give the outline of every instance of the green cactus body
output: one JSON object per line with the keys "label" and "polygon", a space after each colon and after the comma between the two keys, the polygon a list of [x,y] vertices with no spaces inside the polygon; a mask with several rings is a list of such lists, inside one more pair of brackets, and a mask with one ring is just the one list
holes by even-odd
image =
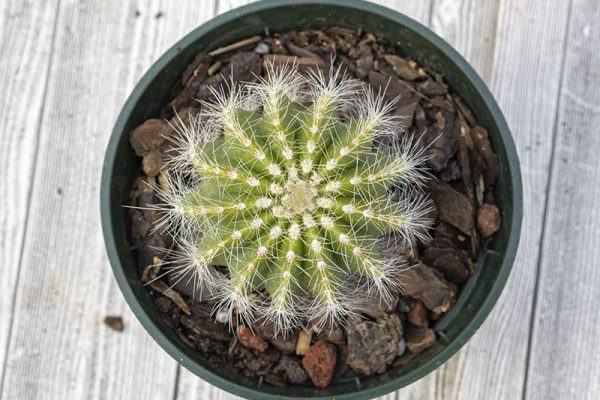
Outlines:
{"label": "green cactus body", "polygon": [[[354,81],[332,75],[328,81],[319,75],[303,79],[293,67],[270,71],[266,79],[258,84],[233,87],[228,97],[221,96],[217,105],[209,105],[192,128],[188,128],[183,151],[174,164],[176,171],[190,165],[199,182],[174,189],[177,195],[166,195],[170,209],[184,224],[180,231],[202,233],[193,250],[189,251],[186,269],[215,286],[220,300],[238,315],[249,319],[261,315],[274,322],[278,331],[284,332],[311,319],[323,322],[334,321],[354,311],[353,304],[368,289],[384,295],[399,282],[395,276],[401,265],[400,260],[382,257],[379,246],[381,236],[391,232],[398,233],[410,241],[425,236],[428,223],[424,216],[427,211],[427,203],[407,199],[391,200],[389,189],[393,184],[418,183],[423,178],[420,153],[406,145],[388,154],[373,151],[373,141],[380,135],[400,135],[402,130],[380,98]],[[214,264],[228,267],[228,277],[215,280]],[[250,111],[244,103],[255,102]],[[259,292],[266,293],[266,298],[254,295]],[[206,141],[207,134],[215,139]]]}

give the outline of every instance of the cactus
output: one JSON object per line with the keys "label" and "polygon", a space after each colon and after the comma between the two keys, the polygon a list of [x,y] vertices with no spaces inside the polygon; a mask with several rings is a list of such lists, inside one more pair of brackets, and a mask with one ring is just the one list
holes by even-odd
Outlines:
{"label": "cactus", "polygon": [[[294,66],[270,68],[266,77],[257,83],[231,84],[227,91],[215,93],[216,101],[203,105],[202,111],[192,123],[182,124],[178,155],[170,161],[171,183],[162,195],[179,247],[175,262],[182,277],[191,275],[199,287],[208,288],[231,315],[251,321],[257,316],[274,323],[276,331],[285,333],[310,321],[314,324],[337,322],[356,312],[360,298],[374,293],[384,300],[398,288],[400,272],[404,265],[398,258],[382,253],[380,247],[382,235],[394,232],[410,243],[427,237],[429,203],[406,188],[418,187],[424,179],[423,154],[405,139],[401,145],[375,150],[378,139],[403,134],[401,120],[390,115],[393,105],[357,81],[343,77],[338,73],[300,75]],[[219,272],[212,266],[226,266],[229,273]],[[397,187],[392,197],[391,186]]]}

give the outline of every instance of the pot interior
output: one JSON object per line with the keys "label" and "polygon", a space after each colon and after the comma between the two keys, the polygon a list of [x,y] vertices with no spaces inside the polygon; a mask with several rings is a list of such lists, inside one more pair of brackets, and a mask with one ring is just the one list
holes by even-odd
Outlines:
{"label": "pot interior", "polygon": [[[133,310],[153,337],[186,367],[217,386],[247,397],[264,399],[274,395],[305,397],[365,398],[385,393],[411,383],[439,366],[463,345],[479,326],[495,302],[509,274],[517,244],[521,213],[520,177],[514,149],[508,128],[493,99],[483,84],[462,58],[446,44],[425,28],[404,16],[371,4],[330,0],[319,4],[306,3],[291,5],[275,2],[258,3],[228,13],[198,28],[179,42],[156,63],[138,85],[126,104],[118,120],[108,150],[103,180],[103,221],[109,254],[120,285]],[[208,364],[197,352],[184,345],[172,330],[160,322],[160,315],[139,278],[132,253],[124,209],[133,180],[141,173],[140,159],[135,156],[128,142],[129,132],[148,118],[159,116],[161,107],[168,102],[171,89],[180,78],[184,70],[198,52],[211,50],[252,35],[319,27],[340,26],[383,35],[396,45],[398,54],[416,59],[424,66],[443,75],[449,86],[467,103],[482,126],[488,129],[494,149],[499,158],[500,169],[495,190],[497,203],[502,212],[502,226],[485,252],[479,255],[475,273],[461,290],[455,307],[441,318],[434,327],[439,335],[439,342],[403,368],[392,369],[382,375],[338,383],[318,392],[313,388],[295,386],[283,389],[261,384],[256,380],[225,373]]]}

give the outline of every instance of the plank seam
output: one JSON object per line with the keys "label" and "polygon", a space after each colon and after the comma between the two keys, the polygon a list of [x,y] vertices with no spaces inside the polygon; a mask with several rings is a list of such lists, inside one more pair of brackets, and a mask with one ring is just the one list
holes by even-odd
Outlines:
{"label": "plank seam", "polygon": [[435,0],[431,0],[430,5],[429,3],[429,8],[427,22],[427,27],[431,29],[433,16],[434,12],[435,2]]}
{"label": "plank seam", "polygon": [[487,84],[492,82],[493,77],[493,73],[495,70],[495,66],[497,58],[498,44],[499,39],[500,21],[500,9],[501,7],[500,0],[495,0],[495,8],[494,12],[495,16],[494,21],[494,25],[491,48],[492,52],[492,60],[490,66],[487,70],[482,71],[483,77],[486,83]]}
{"label": "plank seam", "polygon": [[560,108],[565,76],[565,69],[571,22],[573,4],[573,0],[570,0],[568,5],[567,14],[567,19],[562,49],[562,57],[560,69],[559,81],[555,116],[553,124],[552,149],[548,175],[542,220],[543,224],[541,232],[538,253],[538,259],[536,267],[536,275],[534,287],[530,321],[529,322],[529,332],[525,365],[525,375],[523,385],[523,394],[522,399],[526,400],[528,395],[527,390],[530,372],[530,367],[532,348],[535,326],[535,318],[538,301],[541,271],[543,262],[543,251],[546,232],[547,228],[548,212],[552,188],[552,180],[554,173],[554,164],[556,157],[557,145],[556,147],[559,127]]}
{"label": "plank seam", "polygon": [[216,17],[219,13],[218,13],[220,5],[220,0],[214,0],[213,13],[212,18]]}
{"label": "plank seam", "polygon": [[14,317],[16,309],[16,300],[20,279],[24,255],[25,243],[28,231],[29,218],[31,213],[31,202],[36,180],[36,170],[39,157],[39,144],[41,133],[42,121],[47,102],[47,95],[49,84],[51,70],[53,65],[60,7],[61,0],[57,0],[57,3],[54,15],[54,25],[52,31],[50,52],[42,97],[42,103],[37,120],[34,155],[32,169],[33,173],[30,186],[27,195],[25,220],[18,260],[17,264],[18,266],[14,289],[11,297],[12,301],[7,338],[0,382],[0,398],[3,398],[5,380],[10,346],[13,330]]}
{"label": "plank seam", "polygon": [[180,380],[181,368],[181,366],[178,362],[177,364],[174,379],[174,387],[173,391],[172,400],[177,400],[178,396]]}

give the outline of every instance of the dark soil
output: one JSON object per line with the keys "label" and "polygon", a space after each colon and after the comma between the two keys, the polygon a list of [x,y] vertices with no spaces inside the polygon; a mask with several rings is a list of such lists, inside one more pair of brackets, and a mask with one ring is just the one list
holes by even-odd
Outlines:
{"label": "dark soil", "polygon": [[[141,156],[143,172],[131,190],[131,204],[142,208],[130,209],[131,238],[135,249],[141,278],[153,297],[164,323],[176,332],[183,343],[196,350],[217,368],[255,378],[275,386],[299,384],[323,387],[342,379],[384,373],[387,369],[404,366],[419,354],[438,343],[433,323],[452,307],[460,289],[474,272],[477,255],[500,227],[500,213],[495,204],[492,190],[497,176],[498,160],[491,147],[486,129],[477,125],[476,118],[462,100],[453,93],[438,73],[421,68],[415,61],[398,56],[393,45],[384,38],[368,33],[359,34],[347,29],[333,27],[264,37],[256,36],[207,54],[198,54],[185,71],[159,118],[149,120],[132,132],[131,143],[137,155]],[[172,246],[169,236],[162,231],[154,232],[150,229],[159,216],[157,212],[143,208],[159,200],[146,183],[162,183],[161,170],[169,152],[169,138],[177,133],[168,123],[176,111],[183,120],[199,112],[199,100],[211,101],[211,88],[218,88],[226,81],[255,81],[263,72],[266,60],[275,64],[295,61],[304,70],[311,68],[329,69],[331,63],[344,69],[347,74],[367,82],[376,88],[387,87],[385,95],[389,99],[398,98],[395,114],[406,118],[410,134],[415,135],[431,157],[428,166],[433,176],[426,189],[434,203],[436,224],[430,241],[410,251],[398,237],[390,236],[387,245],[396,249],[401,245],[407,260],[414,266],[405,273],[405,290],[392,305],[383,305],[376,301],[366,302],[363,319],[350,321],[347,327],[332,327],[323,332],[294,332],[286,338],[274,337],[270,325],[238,326],[232,331],[212,314],[212,304],[183,283],[169,282],[168,275],[153,282],[168,254],[162,250]]]}

